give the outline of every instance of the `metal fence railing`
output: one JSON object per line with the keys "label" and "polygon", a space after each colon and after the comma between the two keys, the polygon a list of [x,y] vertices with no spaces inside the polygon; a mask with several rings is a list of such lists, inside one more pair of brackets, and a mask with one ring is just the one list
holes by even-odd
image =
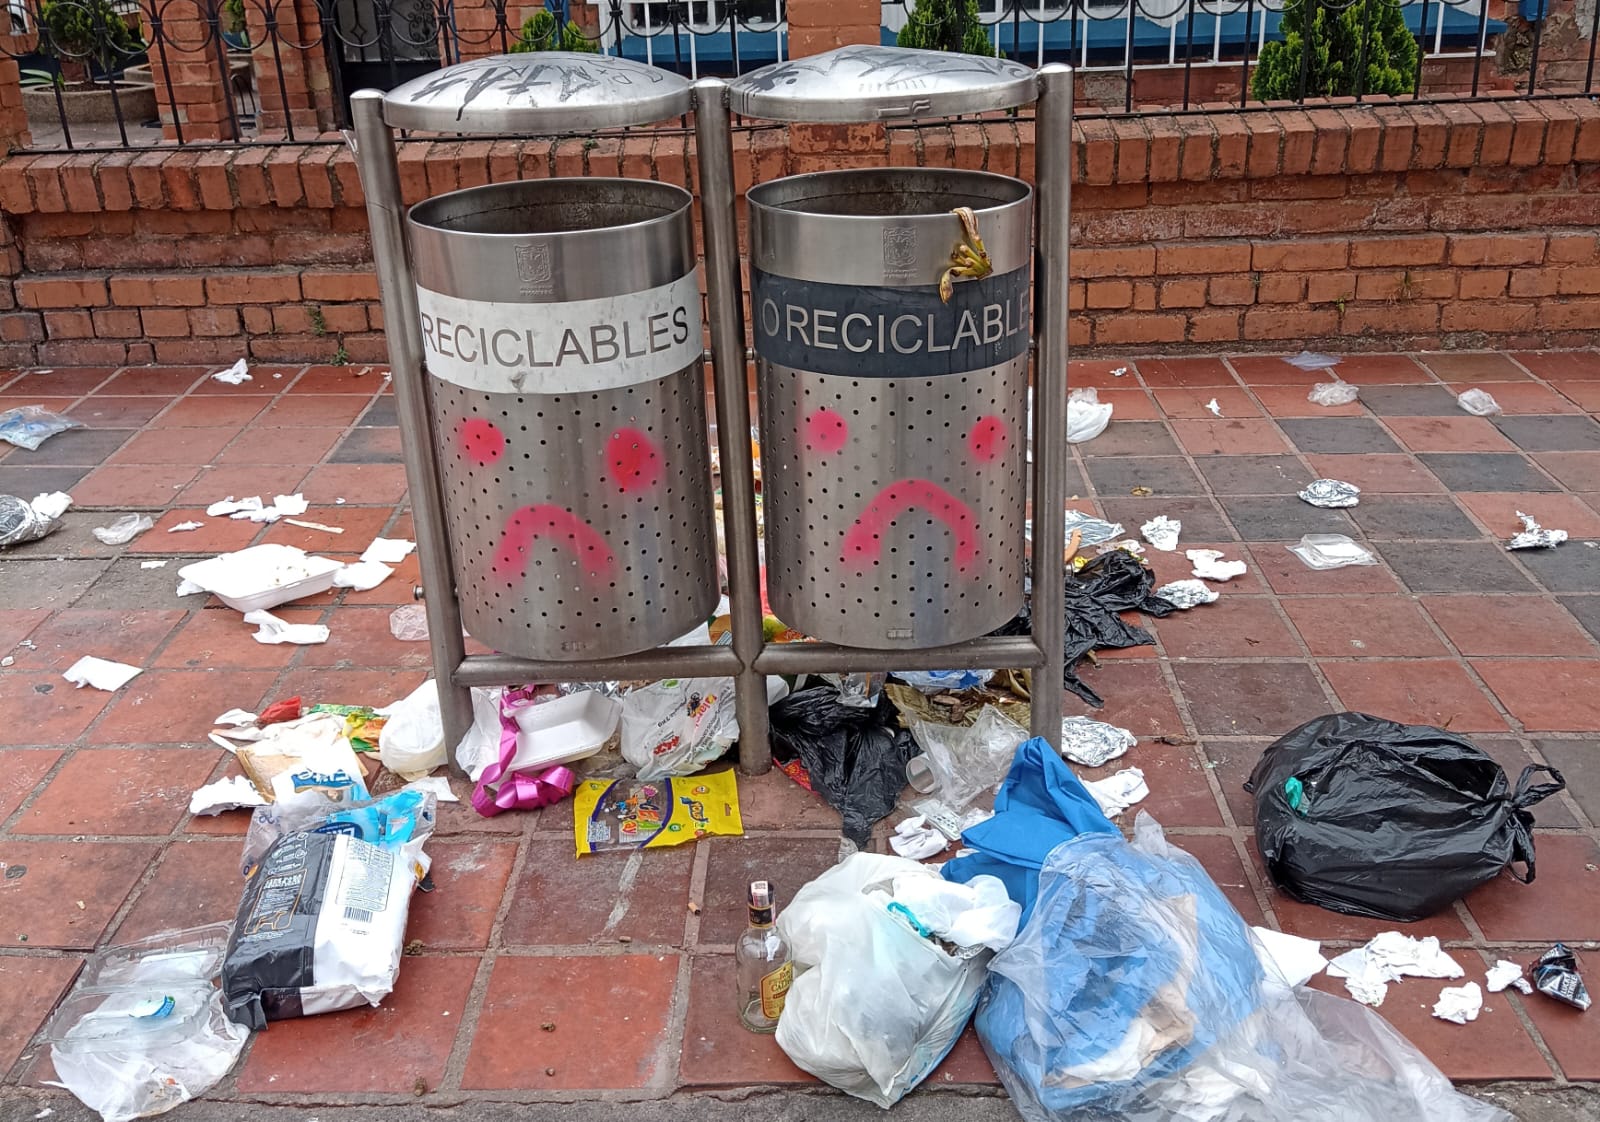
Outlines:
{"label": "metal fence railing", "polygon": [[[365,86],[386,87],[462,59],[510,51],[574,49],[628,57],[693,76],[738,74],[786,57],[790,45],[785,0],[598,0],[569,7],[569,0],[533,0],[521,10],[503,0],[7,0],[11,35],[0,39],[0,50],[19,61],[35,152],[87,147],[140,148],[161,143],[196,144],[202,137],[182,108],[192,100],[171,78],[209,59],[227,87],[219,96],[235,143],[264,135],[264,120],[275,138],[302,143],[328,143],[327,129],[348,124],[347,94]],[[980,0],[972,27],[963,0],[945,0],[957,26],[937,24],[911,0],[883,0],[882,41],[987,51],[1035,64],[1062,59],[1078,66],[1090,100],[1115,113],[1155,104],[1183,111],[1223,100],[1240,105],[1341,95],[1476,96],[1511,85],[1529,97],[1549,90],[1594,92],[1600,3],[1550,8],[1554,0],[1510,0],[1505,19],[1492,18],[1488,0]],[[298,105],[293,82],[318,67],[327,69],[320,128],[282,109]],[[1560,51],[1545,49],[1545,28],[1564,20]]]}

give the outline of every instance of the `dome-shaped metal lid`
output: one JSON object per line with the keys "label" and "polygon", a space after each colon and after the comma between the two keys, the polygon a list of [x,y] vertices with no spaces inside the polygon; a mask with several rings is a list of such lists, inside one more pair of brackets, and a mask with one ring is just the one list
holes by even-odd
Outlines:
{"label": "dome-shaped metal lid", "polygon": [[649,124],[688,112],[691,99],[689,82],[678,74],[623,58],[571,52],[535,52],[494,56],[460,63],[409,81],[384,95],[384,120],[392,127],[450,133],[490,134],[553,133]]}
{"label": "dome-shaped metal lid", "polygon": [[1033,69],[1009,60],[953,53],[867,45],[849,45],[818,55],[789,60],[761,68],[730,83],[731,109],[743,115],[777,121],[825,123],[855,123],[907,117],[946,116],[1006,109],[1031,103],[1037,98],[1037,78]]}

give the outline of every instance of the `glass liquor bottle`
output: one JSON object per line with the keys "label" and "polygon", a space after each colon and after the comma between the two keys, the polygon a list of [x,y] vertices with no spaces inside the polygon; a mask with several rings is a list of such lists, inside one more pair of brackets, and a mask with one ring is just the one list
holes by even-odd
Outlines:
{"label": "glass liquor bottle", "polygon": [[753,881],[749,890],[749,925],[740,937],[735,947],[741,1022],[752,1032],[771,1033],[775,1031],[792,978],[791,949],[774,927],[774,896],[771,884],[766,881]]}

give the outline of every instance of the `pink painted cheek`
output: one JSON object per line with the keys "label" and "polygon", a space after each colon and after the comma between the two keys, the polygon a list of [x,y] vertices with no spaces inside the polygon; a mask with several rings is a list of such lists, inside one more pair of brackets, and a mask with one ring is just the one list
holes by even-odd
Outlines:
{"label": "pink painted cheek", "polygon": [[458,430],[458,440],[462,453],[475,463],[484,466],[497,462],[504,455],[506,444],[504,433],[493,422],[480,418],[473,418],[463,421]]}
{"label": "pink painted cheek", "polygon": [[606,452],[611,478],[619,491],[626,494],[643,490],[653,486],[660,481],[662,474],[661,456],[650,438],[642,431],[631,428],[624,428],[615,431],[607,442]]}
{"label": "pink painted cheek", "polygon": [[804,425],[805,431],[804,436],[808,448],[826,455],[836,454],[843,449],[848,439],[848,424],[842,416],[833,410],[824,408],[815,411],[805,418]]}

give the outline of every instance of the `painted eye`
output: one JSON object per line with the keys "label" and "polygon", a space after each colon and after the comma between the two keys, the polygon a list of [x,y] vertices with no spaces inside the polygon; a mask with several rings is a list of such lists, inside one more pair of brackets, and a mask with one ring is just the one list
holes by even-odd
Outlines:
{"label": "painted eye", "polygon": [[627,494],[647,489],[658,483],[663,475],[661,457],[655,445],[643,431],[632,428],[623,428],[615,431],[607,442],[606,451],[608,466],[613,482],[620,492]]}
{"label": "painted eye", "polygon": [[977,419],[968,435],[968,447],[973,458],[981,462],[993,462],[1003,457],[1009,447],[1010,435],[1008,426],[1004,419],[994,414]]}
{"label": "painted eye", "polygon": [[808,448],[826,455],[836,454],[843,449],[848,440],[849,433],[847,421],[834,410],[823,408],[813,412],[804,419],[804,439]]}
{"label": "painted eye", "polygon": [[504,433],[493,422],[480,418],[470,418],[461,422],[456,436],[461,451],[471,461],[481,466],[485,466],[497,462],[504,454],[507,442]]}

